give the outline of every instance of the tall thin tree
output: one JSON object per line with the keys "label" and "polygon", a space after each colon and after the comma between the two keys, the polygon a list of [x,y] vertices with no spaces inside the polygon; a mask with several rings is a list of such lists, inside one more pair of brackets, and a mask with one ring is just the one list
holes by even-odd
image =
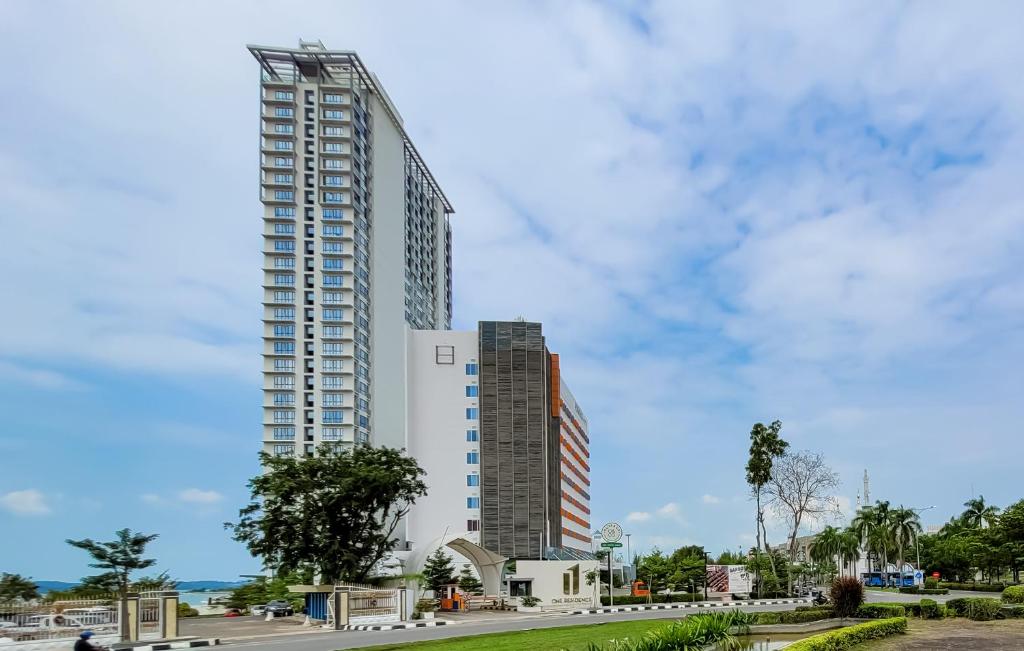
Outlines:
{"label": "tall thin tree", "polygon": [[[751,442],[746,470],[746,480],[756,501],[756,544],[755,553],[759,561],[759,555],[762,549],[762,540],[767,549],[766,531],[764,523],[764,507],[762,503],[762,495],[765,485],[770,481],[774,460],[784,454],[789,445],[780,435],[782,425],[780,420],[775,420],[768,427],[761,423],[756,423],[749,434]],[[758,594],[760,597],[762,581],[759,576],[755,578],[758,586]],[[769,554],[773,574],[776,573],[773,556]],[[761,567],[756,562],[755,567]]]}

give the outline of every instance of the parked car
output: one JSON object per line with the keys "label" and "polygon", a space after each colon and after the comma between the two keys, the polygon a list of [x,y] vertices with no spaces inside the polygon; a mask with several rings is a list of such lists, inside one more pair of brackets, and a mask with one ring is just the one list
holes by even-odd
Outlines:
{"label": "parked car", "polygon": [[265,604],[260,604],[258,605],[253,605],[249,606],[249,610],[251,615],[258,616],[265,616],[267,607]]}
{"label": "parked car", "polygon": [[289,602],[282,600],[275,600],[273,601],[267,602],[265,612],[272,614],[274,617],[281,616],[290,616],[294,614],[294,610],[292,606]]}
{"label": "parked car", "polygon": [[242,616],[242,611],[237,608],[227,608],[224,613],[224,617],[238,617]]}

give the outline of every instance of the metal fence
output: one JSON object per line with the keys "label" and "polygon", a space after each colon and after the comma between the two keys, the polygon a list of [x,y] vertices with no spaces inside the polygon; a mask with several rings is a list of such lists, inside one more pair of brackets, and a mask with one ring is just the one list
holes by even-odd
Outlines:
{"label": "metal fence", "polygon": [[93,599],[91,600],[71,600],[32,604],[0,604],[0,638],[7,638],[15,642],[35,641],[68,638],[77,638],[82,631],[88,629],[98,636],[118,635],[118,611],[117,602],[113,599]]}
{"label": "metal fence", "polygon": [[[401,591],[397,589],[384,589],[377,586],[354,584],[341,584],[335,586],[335,591],[348,593],[348,619],[355,622],[373,620],[380,621],[397,620],[401,618]],[[334,622],[333,599],[329,599],[328,604],[330,621]]]}
{"label": "metal fence", "polygon": [[162,620],[163,612],[161,598],[164,593],[158,591],[156,592],[143,592],[139,594],[139,633],[140,639],[146,639],[159,638],[162,630]]}

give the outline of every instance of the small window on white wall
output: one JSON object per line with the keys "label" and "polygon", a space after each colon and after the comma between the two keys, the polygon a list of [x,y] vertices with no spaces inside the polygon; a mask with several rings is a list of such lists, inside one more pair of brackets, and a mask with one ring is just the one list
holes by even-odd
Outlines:
{"label": "small window on white wall", "polygon": [[435,360],[437,364],[454,365],[455,362],[454,346],[446,345],[437,345],[435,352]]}

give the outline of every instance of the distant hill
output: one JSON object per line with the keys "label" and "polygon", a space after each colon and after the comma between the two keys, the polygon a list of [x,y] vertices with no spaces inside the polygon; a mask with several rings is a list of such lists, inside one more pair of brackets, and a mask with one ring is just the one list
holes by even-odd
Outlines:
{"label": "distant hill", "polygon": [[[232,582],[224,581],[214,581],[181,581],[176,588],[180,591],[223,591],[230,590],[245,584],[244,580]],[[49,581],[35,581],[40,593],[44,594],[51,591],[60,591],[72,588],[79,584],[75,582]]]}
{"label": "distant hill", "polygon": [[39,592],[44,594],[50,591],[60,591],[69,589],[77,585],[78,583],[57,581],[35,581],[38,588]]}
{"label": "distant hill", "polygon": [[211,591],[220,591],[233,589],[245,584],[247,582],[241,581],[230,582],[220,581],[183,581],[178,583],[177,588],[180,591],[198,591],[202,590]]}

